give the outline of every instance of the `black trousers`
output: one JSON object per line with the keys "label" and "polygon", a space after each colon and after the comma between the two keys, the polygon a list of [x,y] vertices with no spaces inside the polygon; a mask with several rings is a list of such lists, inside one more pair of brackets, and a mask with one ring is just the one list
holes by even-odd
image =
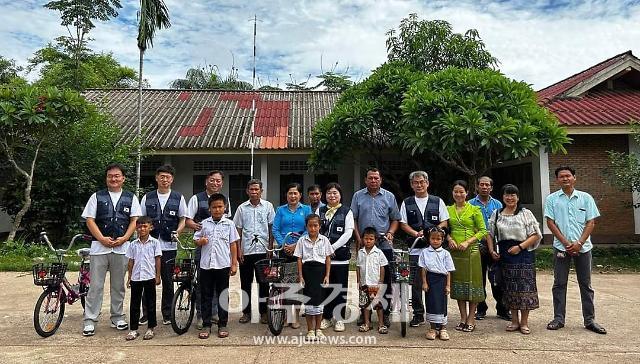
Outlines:
{"label": "black trousers", "polygon": [[[329,281],[332,286],[339,285],[340,287],[333,287],[327,288],[326,297],[330,297],[331,295],[335,295],[334,289],[338,289],[341,291],[332,300],[328,302],[324,308],[323,315],[323,319],[330,319],[334,318],[338,321],[343,321],[345,318],[348,286],[349,264],[331,264],[330,279]],[[334,312],[336,307],[340,307],[339,318]]]}
{"label": "black trousers", "polygon": [[155,307],[156,295],[155,278],[150,280],[140,281],[131,281],[131,286],[130,323],[129,325],[131,330],[138,330],[139,325],[141,301],[147,308],[146,316],[148,319],[148,328],[153,328],[157,326],[156,311]]}
{"label": "black trousers", "polygon": [[[170,250],[166,251],[162,251],[161,264],[161,278],[162,286],[161,307],[161,311],[163,320],[170,320],[171,316],[172,302],[174,294],[173,271],[172,272],[177,254],[177,250]],[[143,300],[142,307],[143,316],[148,318],[148,308]],[[154,299],[153,304],[155,313],[155,301]]]}
{"label": "black trousers", "polygon": [[[413,311],[413,315],[419,318],[424,319],[424,314],[425,310],[424,305],[424,297],[425,293],[422,289],[422,278],[420,273],[419,275],[420,269],[416,269],[417,274],[414,274],[414,279],[411,285],[411,299]],[[419,255],[410,255],[409,257],[411,266],[418,266]]]}
{"label": "black trousers", "polygon": [[227,311],[229,303],[228,298],[228,293],[225,294],[226,298],[224,302],[220,300],[222,293],[228,289],[229,285],[229,279],[230,267],[220,269],[205,269],[199,268],[200,280],[199,282],[202,300],[201,302],[202,308],[203,327],[211,327],[212,323],[212,306],[211,302],[214,295],[218,300],[218,315],[219,319],[218,323],[218,327],[222,328],[227,326],[228,318],[228,311]]}
{"label": "black trousers", "polygon": [[391,269],[390,265],[393,260],[393,249],[384,249],[382,251],[385,256],[390,264],[384,267],[385,272],[384,281],[386,288],[384,296],[387,304],[384,309],[384,316],[389,316],[391,310],[392,296],[392,284]]}
{"label": "black trousers", "polygon": [[[253,254],[251,255],[245,255],[243,263],[239,265],[241,286],[242,291],[248,295],[248,301],[243,308],[243,314],[251,314],[252,304],[252,290],[254,278],[256,274],[255,262],[266,258],[266,254]],[[259,304],[258,306],[260,315],[266,313],[267,309],[268,284],[264,283],[258,283],[258,290]]]}
{"label": "black trousers", "polygon": [[[491,257],[487,254],[481,254],[482,277],[482,281],[485,297],[487,296],[486,285],[487,280],[487,276],[488,276],[491,287],[492,296],[496,302],[496,311],[498,315],[506,315],[509,311],[504,305],[502,301],[503,294],[500,286],[495,284],[494,275],[488,273],[489,268],[495,263]],[[488,309],[488,304],[487,306],[486,301],[483,301],[478,304],[477,308],[477,312],[486,314]],[[486,247],[486,242],[482,240],[481,244],[485,244]]]}

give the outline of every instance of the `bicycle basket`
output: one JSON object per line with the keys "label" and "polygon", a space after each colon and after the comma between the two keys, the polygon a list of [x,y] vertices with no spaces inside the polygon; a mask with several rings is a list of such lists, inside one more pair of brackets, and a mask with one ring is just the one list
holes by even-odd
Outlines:
{"label": "bicycle basket", "polygon": [[272,259],[264,259],[259,261],[255,263],[256,269],[256,275],[258,283],[274,283],[281,282],[283,278],[284,274],[284,259],[278,258]]}
{"label": "bicycle basket", "polygon": [[401,283],[406,282],[410,283],[413,282],[415,275],[418,271],[417,269],[418,267],[414,265],[410,265],[409,262],[402,261],[400,262],[394,262],[390,264],[392,281],[395,283]]}
{"label": "bicycle basket", "polygon": [[66,271],[67,267],[67,263],[52,263],[48,264],[41,263],[33,265],[32,270],[34,280],[34,284],[38,286],[52,286],[59,285],[63,281]]}
{"label": "bicycle basket", "polygon": [[177,260],[176,264],[174,264],[172,272],[172,278],[174,282],[187,282],[192,280],[195,275],[196,265],[194,259],[186,258]]}

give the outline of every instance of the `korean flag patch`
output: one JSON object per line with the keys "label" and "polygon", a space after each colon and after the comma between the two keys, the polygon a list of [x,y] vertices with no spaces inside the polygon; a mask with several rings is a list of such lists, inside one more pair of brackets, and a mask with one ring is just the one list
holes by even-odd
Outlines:
{"label": "korean flag patch", "polygon": [[130,211],[131,210],[127,207],[124,207],[123,210],[125,213],[129,213]]}
{"label": "korean flag patch", "polygon": [[336,228],[337,232],[343,232],[344,228],[343,230],[343,227],[338,227]]}
{"label": "korean flag patch", "polygon": [[438,221],[438,216],[431,216],[431,220],[434,221]]}
{"label": "korean flag patch", "polygon": [[175,216],[176,215],[176,211],[169,211],[169,215],[171,216]]}

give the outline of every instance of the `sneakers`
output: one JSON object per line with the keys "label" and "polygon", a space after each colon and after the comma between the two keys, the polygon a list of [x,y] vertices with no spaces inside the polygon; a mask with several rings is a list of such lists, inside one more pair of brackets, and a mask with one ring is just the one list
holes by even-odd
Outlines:
{"label": "sneakers", "polygon": [[139,333],[135,330],[133,330],[129,332],[125,338],[127,342],[128,341],[135,340],[139,335]]}
{"label": "sneakers", "polygon": [[203,328],[203,322],[202,318],[197,318],[196,321],[196,326],[197,330],[202,330]]}
{"label": "sneakers", "polygon": [[475,319],[478,320],[484,320],[486,317],[486,312],[482,312],[478,311],[475,315]]}
{"label": "sneakers", "polygon": [[421,326],[425,324],[424,319],[423,317],[417,316],[413,316],[413,317],[409,324],[411,328],[412,327],[417,327]]}
{"label": "sneakers", "polygon": [[436,336],[436,331],[433,329],[429,329],[426,334],[426,339],[429,340],[435,340]]}
{"label": "sneakers", "polygon": [[333,321],[330,319],[322,319],[320,327],[320,329],[324,330],[328,329],[328,328],[333,326]]}
{"label": "sneakers", "polygon": [[171,320],[169,319],[164,319],[163,317],[162,324],[165,325],[169,325],[171,324]]}
{"label": "sneakers", "polygon": [[83,336],[91,336],[95,335],[95,326],[92,324],[85,324],[83,330]]}
{"label": "sneakers", "polygon": [[441,329],[439,334],[439,338],[444,341],[446,341],[450,339],[450,337],[446,329]]}
{"label": "sneakers", "polygon": [[317,329],[315,333],[316,340],[322,340],[326,339],[326,337],[322,331],[321,329]]}
{"label": "sneakers", "polygon": [[334,326],[334,331],[337,332],[341,332],[345,331],[345,326],[343,322],[341,321],[336,321],[335,325]]}
{"label": "sneakers", "polygon": [[251,319],[251,315],[246,313],[244,313],[239,320],[239,323],[243,324],[248,323],[249,323]]}
{"label": "sneakers", "polygon": [[306,340],[309,341],[315,341],[316,339],[316,335],[315,331],[311,330],[309,330],[305,337]]}
{"label": "sneakers", "polygon": [[129,327],[126,321],[121,319],[114,323],[112,320],[110,326],[112,327],[110,328],[115,328],[118,330],[125,330]]}
{"label": "sneakers", "polygon": [[148,318],[145,316],[141,316],[143,317],[140,317],[139,321],[139,325],[146,325],[148,322]]}
{"label": "sneakers", "polygon": [[153,339],[154,335],[154,333],[153,329],[147,329],[143,337],[143,340],[149,340]]}

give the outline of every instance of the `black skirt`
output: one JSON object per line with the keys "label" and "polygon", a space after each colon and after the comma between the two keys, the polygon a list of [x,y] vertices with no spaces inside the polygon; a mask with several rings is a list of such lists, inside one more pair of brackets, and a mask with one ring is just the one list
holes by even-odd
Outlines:
{"label": "black skirt", "polygon": [[314,261],[303,263],[302,272],[304,283],[303,293],[307,298],[306,305],[317,306],[321,305],[325,299],[325,292],[322,286],[324,276],[326,271],[325,264]]}

